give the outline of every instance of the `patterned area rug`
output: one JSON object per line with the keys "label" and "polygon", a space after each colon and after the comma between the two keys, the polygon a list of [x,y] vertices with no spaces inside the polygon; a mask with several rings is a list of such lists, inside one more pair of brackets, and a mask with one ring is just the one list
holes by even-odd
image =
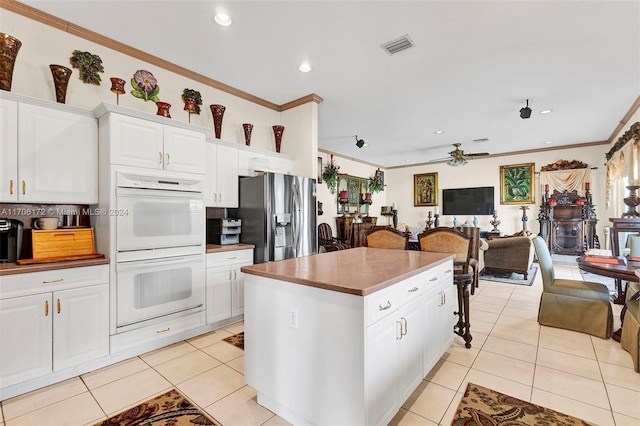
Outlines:
{"label": "patterned area rug", "polygon": [[236,334],[223,339],[225,341],[243,350],[244,350],[244,332],[243,332]]}
{"label": "patterned area rug", "polygon": [[[614,279],[600,275],[595,274],[581,270],[579,270],[584,280],[587,281],[599,283],[605,285],[608,289],[611,296],[613,298],[617,297],[617,289],[616,284]],[[623,284],[623,290],[624,288],[624,282]]]}
{"label": "patterned area rug", "polygon": [[536,265],[532,265],[531,269],[528,272],[527,276],[527,280],[524,279],[524,274],[514,273],[502,273],[491,271],[485,271],[484,275],[480,275],[479,279],[489,281],[501,282],[505,283],[522,285],[531,286],[535,277],[538,268]]}
{"label": "patterned area rug", "polygon": [[132,426],[136,425],[145,426],[192,426],[196,425],[205,426],[222,426],[216,421],[186,399],[181,393],[174,389],[172,390],[115,415],[104,421],[95,424],[94,426]]}
{"label": "patterned area rug", "polygon": [[545,426],[549,425],[560,426],[574,426],[578,425],[585,426],[590,424],[580,419],[537,405],[527,402],[475,384],[469,383],[452,421],[452,426],[511,426],[530,425]]}

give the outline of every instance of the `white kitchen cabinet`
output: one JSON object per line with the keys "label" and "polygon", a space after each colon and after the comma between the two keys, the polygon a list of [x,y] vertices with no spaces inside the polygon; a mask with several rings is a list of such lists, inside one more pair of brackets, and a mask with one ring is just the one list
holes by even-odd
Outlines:
{"label": "white kitchen cabinet", "polygon": [[209,207],[227,207],[238,208],[238,148],[211,142],[206,143],[207,173],[205,183],[205,205]]}
{"label": "white kitchen cabinet", "polygon": [[[100,133],[101,143],[108,144],[109,148],[102,151],[100,155],[108,155],[111,164],[123,165],[151,169],[205,174],[205,133],[180,126],[176,126],[159,122],[160,118],[153,116],[144,118],[138,117],[141,113],[128,111],[121,108],[103,104],[96,109],[96,113],[100,118]],[[126,115],[130,113],[135,115]]]}
{"label": "white kitchen cabinet", "polygon": [[253,250],[248,249],[215,253],[207,253],[206,258],[206,313],[208,325],[213,323],[244,314],[244,274],[239,269],[244,266],[253,264]]}
{"label": "white kitchen cabinet", "polygon": [[109,324],[108,265],[78,268],[3,276],[0,287],[0,385],[2,389],[55,372],[76,366],[109,355]]}
{"label": "white kitchen cabinet", "polygon": [[271,155],[267,155],[267,159],[269,171],[291,175],[295,174],[294,173],[294,162],[293,158],[279,154],[275,154]]}
{"label": "white kitchen cabinet", "polygon": [[425,338],[424,343],[423,368],[425,372],[429,371],[437,362],[442,354],[450,345],[453,341],[454,336],[451,332],[458,317],[454,314],[454,293],[455,285],[451,282],[440,282],[437,288],[427,295],[427,302],[428,309],[426,312],[425,324],[432,325],[424,328],[424,334]]}
{"label": "white kitchen cabinet", "polygon": [[98,183],[97,168],[98,152],[97,139],[98,133],[96,120],[91,113],[57,105],[47,105],[42,102],[36,104],[5,99],[1,101],[2,125],[0,147],[2,154],[0,169],[0,201],[10,202],[47,203],[73,203],[92,204],[98,202]]}
{"label": "white kitchen cabinet", "polygon": [[243,147],[239,149],[238,156],[238,174],[241,176],[256,176],[256,171],[264,171],[269,169],[269,162],[266,153],[262,153]]}

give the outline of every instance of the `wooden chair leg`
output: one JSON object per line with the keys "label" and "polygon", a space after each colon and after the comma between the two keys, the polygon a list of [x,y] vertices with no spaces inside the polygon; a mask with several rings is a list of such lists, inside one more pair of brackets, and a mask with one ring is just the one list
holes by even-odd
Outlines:
{"label": "wooden chair leg", "polygon": [[469,285],[474,286],[473,280],[471,283],[467,283],[463,284],[463,296],[464,318],[464,333],[463,337],[465,341],[465,348],[471,348],[471,344],[472,338],[470,331],[470,318],[469,289]]}

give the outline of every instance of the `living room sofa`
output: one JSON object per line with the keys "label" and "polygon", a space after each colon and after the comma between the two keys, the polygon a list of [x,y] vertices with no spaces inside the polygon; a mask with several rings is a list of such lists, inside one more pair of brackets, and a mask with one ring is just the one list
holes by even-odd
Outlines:
{"label": "living room sofa", "polygon": [[514,272],[524,275],[524,280],[528,279],[528,272],[532,265],[535,250],[531,239],[536,236],[532,234],[517,233],[511,236],[488,239],[488,247],[484,254],[484,264],[485,272],[511,273]]}

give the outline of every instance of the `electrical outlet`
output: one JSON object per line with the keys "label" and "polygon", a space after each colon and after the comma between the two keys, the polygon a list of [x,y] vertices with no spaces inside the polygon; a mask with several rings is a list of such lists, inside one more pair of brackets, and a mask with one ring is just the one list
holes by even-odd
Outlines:
{"label": "electrical outlet", "polygon": [[298,329],[298,310],[293,308],[290,308],[289,322],[291,327],[295,329]]}

